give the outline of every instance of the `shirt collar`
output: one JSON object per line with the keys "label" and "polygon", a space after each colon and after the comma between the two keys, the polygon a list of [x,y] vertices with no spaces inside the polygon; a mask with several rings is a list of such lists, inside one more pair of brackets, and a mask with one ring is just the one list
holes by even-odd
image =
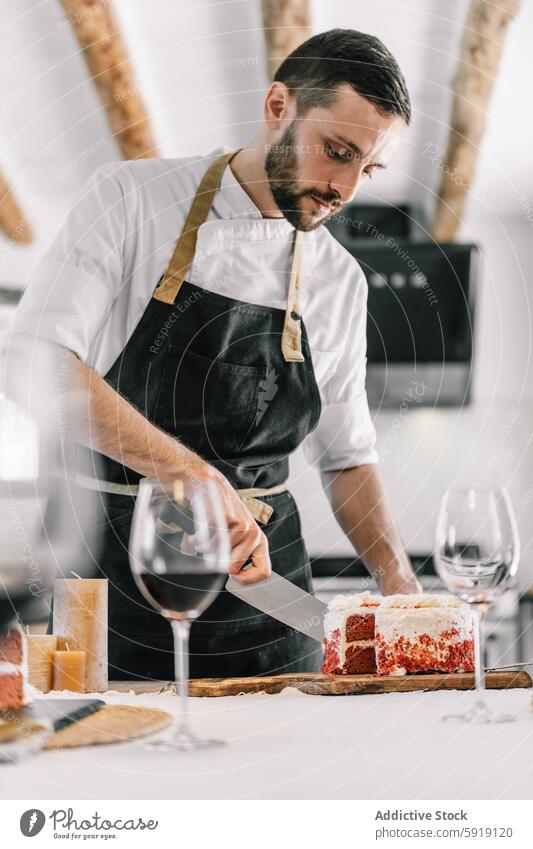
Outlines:
{"label": "shirt collar", "polygon": [[[289,232],[295,228],[284,217],[278,218],[264,218],[261,212],[251,199],[234,175],[228,163],[223,173],[220,187],[214,198],[213,207],[217,215],[221,218],[245,218],[263,221],[264,226],[277,232],[281,230]],[[229,152],[231,148],[224,146],[209,154],[209,162],[223,153]]]}

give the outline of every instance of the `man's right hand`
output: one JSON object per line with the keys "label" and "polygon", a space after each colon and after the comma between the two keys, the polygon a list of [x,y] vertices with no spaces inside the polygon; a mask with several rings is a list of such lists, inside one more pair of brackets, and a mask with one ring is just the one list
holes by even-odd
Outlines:
{"label": "man's right hand", "polygon": [[[256,522],[254,518],[224,475],[208,463],[191,452],[190,457],[185,461],[183,471],[201,484],[206,483],[214,487],[220,499],[228,527],[231,548],[229,574],[241,583],[246,584],[254,583],[268,577],[272,573],[267,538]],[[252,565],[242,572],[243,565],[251,559]]]}

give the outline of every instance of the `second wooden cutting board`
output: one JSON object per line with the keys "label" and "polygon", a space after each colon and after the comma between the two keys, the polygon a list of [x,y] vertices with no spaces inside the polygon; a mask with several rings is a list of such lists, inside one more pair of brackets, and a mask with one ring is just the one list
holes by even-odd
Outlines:
{"label": "second wooden cutting board", "polygon": [[[189,695],[197,697],[217,697],[260,692],[271,693],[278,693],[287,687],[292,687],[308,694],[317,695],[344,695],[441,690],[465,690],[472,689],[474,685],[474,675],[465,673],[443,674],[428,674],[397,676],[359,675],[326,675],[319,673],[301,673],[259,677],[215,679],[194,679],[189,682]],[[527,672],[486,672],[486,686],[490,689],[523,688],[531,687],[533,683]]]}

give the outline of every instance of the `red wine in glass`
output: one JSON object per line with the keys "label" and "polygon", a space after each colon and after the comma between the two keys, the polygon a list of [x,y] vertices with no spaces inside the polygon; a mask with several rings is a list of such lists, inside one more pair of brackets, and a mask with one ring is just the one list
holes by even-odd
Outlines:
{"label": "red wine in glass", "polygon": [[148,571],[139,573],[138,578],[142,583],[141,589],[149,602],[165,616],[170,619],[195,619],[210,605],[222,588],[226,576],[217,572],[191,570],[190,572],[165,573],[164,575],[158,575]]}

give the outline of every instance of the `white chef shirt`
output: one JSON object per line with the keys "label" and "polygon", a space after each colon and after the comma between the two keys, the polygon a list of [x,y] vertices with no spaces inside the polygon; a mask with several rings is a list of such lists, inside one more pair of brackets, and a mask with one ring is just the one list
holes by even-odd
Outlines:
{"label": "white chef shirt", "polygon": [[[168,263],[203,174],[215,157],[230,149],[224,146],[203,157],[108,162],[94,171],[44,257],[32,273],[15,318],[15,333],[33,334],[68,348],[103,377],[123,350],[141,318]],[[369,412],[365,388],[367,283],[355,258],[323,227],[303,233],[300,306],[307,332],[323,409],[317,429],[304,440],[305,455],[324,472],[377,462],[374,427]],[[285,218],[264,218],[227,166],[206,223],[199,228],[195,258],[186,277],[190,283],[235,299],[285,309],[294,229]]]}

